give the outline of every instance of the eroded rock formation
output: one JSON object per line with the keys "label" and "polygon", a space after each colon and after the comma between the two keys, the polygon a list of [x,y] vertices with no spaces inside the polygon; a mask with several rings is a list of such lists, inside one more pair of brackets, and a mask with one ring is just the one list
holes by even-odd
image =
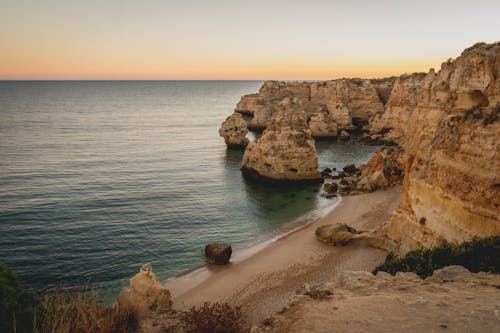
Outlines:
{"label": "eroded rock formation", "polygon": [[330,224],[324,225],[316,229],[315,234],[319,241],[335,246],[344,246],[355,241],[366,241],[371,246],[385,250],[391,251],[398,245],[384,237],[380,237],[373,233],[368,231],[359,231],[345,224],[338,223],[334,225]]}
{"label": "eroded rock formation", "polygon": [[337,133],[338,124],[334,121],[332,117],[326,108],[327,107],[322,107],[312,114],[309,121],[309,128],[313,137],[321,138],[336,137]]}
{"label": "eroded rock formation", "polygon": [[117,301],[119,307],[129,309],[135,310],[139,316],[143,316],[150,312],[154,312],[170,310],[172,306],[171,296],[170,292],[156,277],[152,270],[152,266],[149,264],[145,264],[135,276],[130,279],[130,287],[124,288],[121,291],[118,296]]}
{"label": "eroded rock formation", "polygon": [[420,246],[434,246],[443,240],[452,241],[461,241],[474,237],[500,234],[500,124],[499,120],[500,106],[500,43],[490,44],[479,43],[467,49],[455,60],[450,60],[442,64],[441,70],[437,73],[432,70],[427,74],[418,74],[400,77],[396,82],[384,112],[375,116],[371,128],[373,134],[380,133],[402,146],[407,156],[403,186],[403,201],[388,224],[378,232],[399,242],[401,253]]}
{"label": "eroded rock formation", "polygon": [[316,181],[321,180],[321,175],[318,169],[318,161],[314,142],[307,124],[307,115],[300,100],[287,98],[278,104],[270,123],[261,137],[247,146],[243,157],[242,170],[245,174],[268,180],[279,181]]}
{"label": "eroded rock formation", "polygon": [[[313,126],[318,124],[318,117],[322,117],[328,123],[335,122],[338,130],[348,130],[356,128],[353,124],[360,128],[366,125],[372,116],[383,111],[383,96],[392,82],[382,82],[375,85],[371,80],[361,79],[340,79],[322,82],[291,82],[265,81],[258,94],[252,94],[243,96],[234,111],[253,116],[252,120],[248,124],[248,128],[252,130],[262,130],[266,128],[277,109],[277,105],[285,98],[297,98],[302,103],[302,107],[309,118],[315,118],[312,122]],[[324,137],[325,129],[317,131],[311,127],[313,136]],[[327,136],[332,136],[333,130],[330,125],[328,125]],[[327,112],[322,112],[318,115],[318,110],[326,110]]]}
{"label": "eroded rock formation", "polygon": [[394,148],[383,148],[376,152],[367,163],[362,170],[360,182],[362,186],[367,185],[372,191],[394,186],[397,185],[401,185],[403,178],[405,165],[405,161],[403,153],[400,149]]}
{"label": "eroded rock formation", "polygon": [[246,137],[248,131],[246,123],[242,115],[238,113],[234,113],[225,120],[222,124],[219,130],[219,135],[224,138],[226,144],[230,147],[243,148],[248,145],[249,141]]}

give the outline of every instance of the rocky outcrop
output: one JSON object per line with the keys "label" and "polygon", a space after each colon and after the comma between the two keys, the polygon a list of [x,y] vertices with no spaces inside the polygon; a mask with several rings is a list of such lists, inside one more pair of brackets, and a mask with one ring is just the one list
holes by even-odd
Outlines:
{"label": "rocky outcrop", "polygon": [[246,174],[261,179],[276,181],[316,181],[321,180],[321,175],[318,169],[318,162],[314,140],[307,125],[307,116],[299,99],[285,99],[277,105],[277,110],[274,114],[269,125],[261,137],[247,146],[244,155],[241,169]]}
{"label": "rocky outcrop", "polygon": [[130,287],[123,288],[119,294],[117,299],[118,307],[133,310],[140,316],[144,316],[150,312],[159,312],[171,309],[172,304],[170,291],[158,280],[152,270],[152,266],[149,264],[145,264],[135,276],[130,279]]}
{"label": "rocky outcrop", "polygon": [[368,185],[371,191],[376,190],[383,189],[397,185],[401,185],[404,174],[405,162],[402,150],[397,148],[383,148],[376,152],[367,163],[362,170],[360,182],[364,185]]}
{"label": "rocky outcrop", "polygon": [[319,138],[323,138],[336,137],[337,133],[338,124],[334,121],[332,117],[328,111],[325,107],[322,107],[317,111],[311,115],[309,122],[309,128],[313,137]]}
{"label": "rocky outcrop", "polygon": [[385,105],[389,99],[392,90],[397,77],[393,76],[391,77],[379,79],[371,79],[370,81],[376,90],[380,100]]}
{"label": "rocky outcrop", "polygon": [[220,243],[215,243],[213,244],[208,244],[205,248],[204,253],[205,251],[205,259],[209,264],[225,265],[229,263],[232,253],[232,248],[230,244]]}
{"label": "rocky outcrop", "polygon": [[234,113],[234,114],[228,117],[222,124],[219,130],[219,135],[224,138],[226,144],[230,147],[243,148],[248,145],[249,141],[246,137],[248,131],[246,123],[244,120],[242,115],[238,113]]}
{"label": "rocky outcrop", "polygon": [[401,253],[420,246],[433,246],[443,241],[463,241],[475,236],[484,236],[500,234],[500,124],[499,120],[500,106],[500,43],[490,44],[479,43],[467,49],[455,60],[449,60],[442,64],[440,71],[436,73],[432,70],[427,74],[416,74],[399,78],[395,84],[384,113],[374,116],[371,130],[373,134],[379,133],[397,142],[405,151],[406,158],[402,203],[388,223],[378,232],[399,242]]}
{"label": "rocky outcrop", "polygon": [[380,190],[402,184],[406,160],[404,155],[402,149],[394,147],[389,148],[385,147],[375,153],[366,165],[360,165],[357,167],[353,164],[346,165],[336,176],[329,173],[322,173],[325,180],[323,196],[328,198],[336,196],[337,193],[341,195],[352,195]]}
{"label": "rocky outcrop", "polygon": [[478,332],[496,332],[498,328],[497,310],[498,302],[498,288],[500,278],[499,274],[473,273],[460,266],[449,266],[434,272],[430,278],[422,279],[414,273],[399,272],[394,276],[384,272],[379,272],[375,275],[365,271],[345,271],[340,273],[337,278],[331,281],[302,285],[290,299],[288,304],[282,310],[267,318],[258,326],[254,326],[250,332],[401,332],[431,332],[435,331]]}
{"label": "rocky outcrop", "polygon": [[347,131],[343,130],[340,133],[340,139],[344,140],[348,140],[350,139],[350,135]]}
{"label": "rocky outcrop", "polygon": [[338,223],[333,225],[331,224],[324,225],[316,229],[315,234],[318,240],[333,246],[344,246],[355,241],[366,241],[371,246],[385,250],[391,250],[395,248],[396,244],[387,238],[377,236],[371,232],[365,231],[359,231],[345,224]]}
{"label": "rocky outcrop", "polygon": [[239,102],[238,101],[237,105],[234,111],[245,115],[252,116],[254,115],[254,111],[258,108],[259,102],[259,94],[249,94],[244,96],[243,96]]}
{"label": "rocky outcrop", "polygon": [[[295,98],[301,101],[303,110],[311,120],[310,124],[316,127],[311,127],[312,135],[320,137],[333,136],[333,127],[328,125],[326,130],[322,128],[317,131],[318,117],[324,119],[327,124],[334,122],[337,126],[337,130],[347,130],[354,129],[353,123],[360,128],[366,125],[372,116],[383,111],[383,103],[377,90],[370,80],[360,79],[341,79],[322,82],[291,82],[265,81],[258,94],[252,94],[243,96],[234,111],[253,116],[252,120],[248,123],[248,128],[252,130],[262,130],[266,128],[277,109],[277,105],[285,98]],[[318,113],[318,109],[326,111]],[[381,83],[379,90],[383,90]]]}
{"label": "rocky outcrop", "polygon": [[341,224],[339,223],[334,225],[330,224],[324,225],[316,229],[315,234],[318,240],[328,244],[345,246],[349,243],[354,239],[358,238],[362,232],[360,232],[351,227],[346,224]]}

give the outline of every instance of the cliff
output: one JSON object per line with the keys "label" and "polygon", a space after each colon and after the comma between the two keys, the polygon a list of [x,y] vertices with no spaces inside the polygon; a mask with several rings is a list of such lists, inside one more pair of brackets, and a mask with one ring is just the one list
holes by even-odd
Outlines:
{"label": "cliff", "polygon": [[[253,117],[248,124],[249,129],[256,130],[262,130],[266,128],[276,109],[277,104],[285,98],[296,98],[300,100],[303,108],[309,118],[317,114],[319,110],[325,110],[330,122],[335,122],[339,130],[354,128],[353,124],[360,128],[368,123],[369,119],[375,114],[383,111],[383,101],[388,89],[392,87],[391,81],[380,80],[374,84],[371,80],[363,79],[340,79],[322,82],[291,82],[265,81],[258,94],[244,95],[236,107],[235,112],[249,115]],[[324,136],[321,130],[317,136]],[[317,133],[313,131],[313,137]],[[330,134],[327,136],[335,136]]]}
{"label": "cliff", "polygon": [[400,243],[398,251],[402,253],[420,246],[431,247],[442,241],[461,241],[474,237],[500,234],[500,124],[498,116],[500,111],[500,43],[490,44],[479,43],[467,49],[455,60],[449,60],[442,64],[440,71],[402,76],[397,79],[384,111],[372,117],[371,134],[383,134],[386,139],[395,141],[405,150],[406,156],[402,203],[389,222],[377,232]]}
{"label": "cliff", "polygon": [[278,103],[275,111],[268,126],[261,137],[248,145],[243,156],[242,171],[247,174],[259,178],[275,181],[314,181],[322,179],[318,167],[315,144],[307,124],[307,115],[300,100],[295,98],[291,99],[285,98],[282,102]]}
{"label": "cliff", "polygon": [[[444,62],[437,73],[433,68],[427,73],[416,73],[395,78],[365,80],[359,79],[343,79],[321,82],[290,82],[266,81],[257,94],[243,96],[235,111],[253,116],[247,125],[251,129],[269,129],[257,143],[248,145],[242,169],[270,179],[296,180],[316,178],[317,158],[311,137],[333,137],[347,129],[361,128],[370,132],[370,139],[396,142],[405,152],[399,159],[399,167],[404,166],[403,201],[388,224],[377,230],[378,235],[392,239],[399,245],[396,251],[404,253],[411,249],[436,245],[443,241],[463,241],[475,236],[488,236],[500,233],[500,120],[500,43],[489,44],[479,43],[463,51],[457,59]],[[360,184],[373,189],[372,181],[378,173],[367,176],[368,168]],[[301,115],[287,115],[291,107],[283,108],[282,101],[294,99],[294,112]],[[386,169],[383,163],[372,167],[382,170]],[[285,135],[277,128],[283,125]],[[305,161],[305,168],[301,167],[300,161]]]}

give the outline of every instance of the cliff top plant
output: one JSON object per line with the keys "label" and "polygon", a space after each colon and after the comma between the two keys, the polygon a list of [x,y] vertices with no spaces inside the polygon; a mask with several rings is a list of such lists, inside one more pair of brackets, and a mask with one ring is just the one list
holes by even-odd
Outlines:
{"label": "cliff top plant", "polygon": [[62,291],[41,296],[34,292],[24,290],[20,285],[17,273],[6,266],[0,264],[0,332],[5,333],[70,333],[86,333],[91,332],[96,333],[135,332],[137,328],[137,315],[133,312],[105,306],[92,291],[75,292],[70,294]]}
{"label": "cliff top plant", "polygon": [[241,307],[233,307],[226,303],[215,303],[205,302],[203,306],[199,307],[192,307],[186,314],[186,321],[191,325],[189,332],[196,333],[217,333],[215,332],[234,333],[241,332],[243,329],[243,324]]}
{"label": "cliff top plant", "polygon": [[414,272],[421,277],[424,278],[432,275],[433,271],[450,265],[460,265],[468,269],[473,272],[478,272],[482,271],[496,274],[500,274],[500,236],[493,236],[486,238],[475,238],[469,241],[459,244],[454,244],[446,243],[438,247],[430,249],[422,249],[409,252],[403,257],[397,257],[391,252],[387,257],[385,262],[374,270],[374,274],[379,271],[384,271],[394,275],[397,272]]}
{"label": "cliff top plant", "polygon": [[24,290],[21,286],[16,272],[5,265],[0,264],[0,332],[16,332],[18,333],[31,332],[36,325],[36,323],[41,321],[43,311],[43,307],[40,298],[36,293]]}

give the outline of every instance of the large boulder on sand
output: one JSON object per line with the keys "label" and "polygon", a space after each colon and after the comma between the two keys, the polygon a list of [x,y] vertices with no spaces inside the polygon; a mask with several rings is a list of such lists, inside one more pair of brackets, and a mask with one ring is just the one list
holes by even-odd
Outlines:
{"label": "large boulder on sand", "polygon": [[228,263],[232,254],[232,250],[231,245],[222,243],[217,243],[213,244],[210,244],[205,247],[205,259],[208,263],[213,264],[224,265]]}
{"label": "large boulder on sand", "polygon": [[317,239],[325,243],[336,246],[344,246],[355,240],[362,240],[367,242],[370,246],[388,251],[389,252],[396,248],[396,244],[391,240],[384,237],[379,237],[372,232],[364,231],[358,231],[346,224],[340,223],[335,224],[329,224],[318,227],[315,232]]}
{"label": "large boulder on sand", "polygon": [[145,264],[135,276],[130,279],[130,286],[122,289],[119,294],[117,299],[118,307],[133,310],[141,317],[149,312],[156,312],[170,310],[172,306],[171,295],[169,290],[157,279],[155,274],[153,273],[151,264]]}
{"label": "large boulder on sand", "polygon": [[225,120],[222,124],[219,130],[219,135],[224,138],[225,142],[228,146],[228,147],[243,148],[248,145],[249,141],[246,137],[248,131],[246,123],[243,117],[240,113],[234,113]]}
{"label": "large boulder on sand", "polygon": [[316,229],[315,233],[317,238],[321,241],[329,244],[336,245],[346,245],[355,237],[353,236],[361,233],[346,224],[338,223],[334,225],[330,224],[324,225]]}

